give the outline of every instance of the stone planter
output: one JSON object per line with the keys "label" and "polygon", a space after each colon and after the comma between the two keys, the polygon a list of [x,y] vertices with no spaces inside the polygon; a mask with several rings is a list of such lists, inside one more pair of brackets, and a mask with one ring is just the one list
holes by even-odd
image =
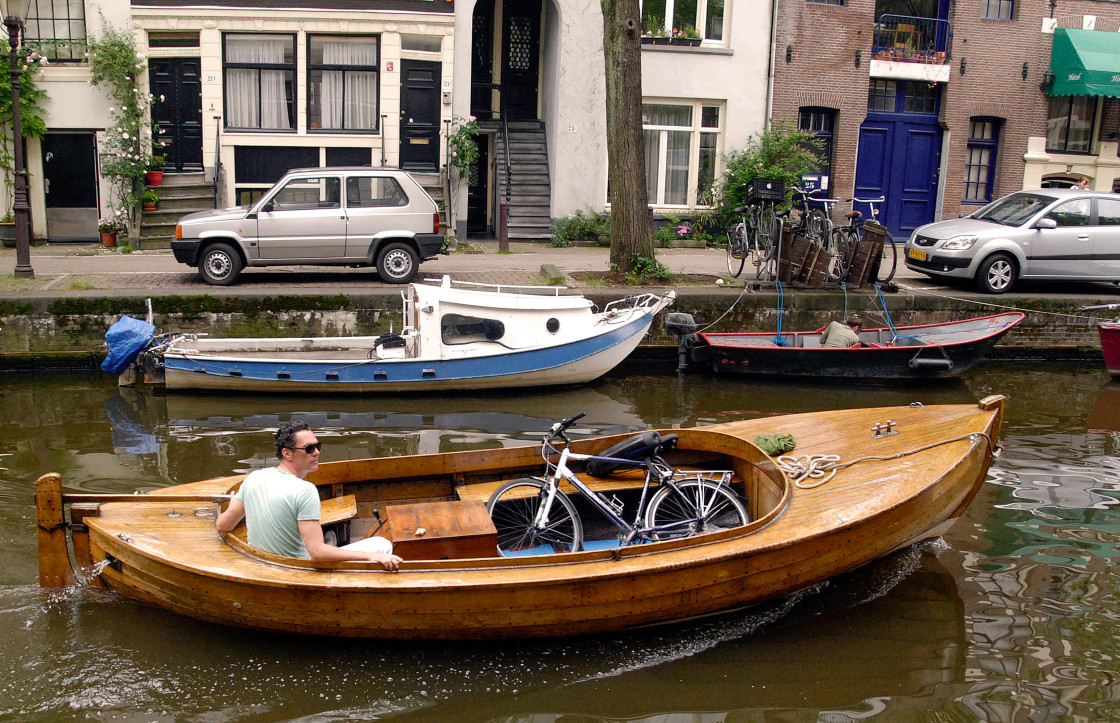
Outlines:
{"label": "stone planter", "polygon": [[7,248],[16,248],[16,239],[15,222],[4,222],[0,224],[0,242]]}

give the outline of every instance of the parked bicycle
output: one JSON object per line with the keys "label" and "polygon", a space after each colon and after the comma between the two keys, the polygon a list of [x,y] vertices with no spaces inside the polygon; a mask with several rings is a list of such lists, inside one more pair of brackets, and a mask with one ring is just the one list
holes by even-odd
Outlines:
{"label": "parked bicycle", "polygon": [[[676,445],[677,436],[648,432],[634,435],[598,455],[572,453],[566,432],[584,413],[554,424],[543,440],[542,455],[546,463],[546,476],[517,479],[504,483],[490,496],[487,506],[496,529],[499,552],[506,555],[580,551],[584,542],[584,526],[572,500],[559,487],[561,480],[568,482],[616,529],[618,546],[685,537],[748,524],[749,516],[738,494],[731,487],[732,471],[686,471],[673,468],[659,456]],[[616,495],[611,497],[594,491],[569,468],[569,462],[586,462],[589,474],[602,477],[620,468],[645,469],[644,482],[630,523],[624,519],[625,505]],[[563,449],[556,449],[556,441],[563,442]]]}
{"label": "parked bicycle", "polygon": [[[809,191],[795,186],[789,190],[793,197],[793,206],[790,215],[794,222],[794,231],[808,238],[819,246],[826,247],[832,235],[833,226],[830,216],[831,207],[840,200],[816,195],[820,191]],[[813,203],[820,203],[823,207],[814,206]]]}
{"label": "parked bicycle", "polygon": [[[842,281],[846,278],[850,270],[856,246],[863,237],[864,220],[861,212],[854,208],[856,203],[868,204],[870,220],[877,222],[878,210],[876,204],[885,203],[885,197],[881,196],[873,199],[847,198],[844,201],[853,203],[853,209],[846,214],[849,224],[835,228],[832,233],[832,244],[836,249],[835,262],[828,267],[828,278],[833,281]],[[898,254],[896,243],[889,232],[885,230],[885,236],[881,260],[875,269],[874,278],[881,282],[889,282],[895,274]]]}
{"label": "parked bicycle", "polygon": [[736,207],[735,211],[740,217],[740,221],[728,231],[727,266],[730,275],[737,278],[742,271],[748,257],[752,257],[756,270],[756,277],[761,279],[766,272],[773,278],[773,264],[776,258],[780,229],[780,225],[772,202],[764,200],[755,200],[745,206]]}

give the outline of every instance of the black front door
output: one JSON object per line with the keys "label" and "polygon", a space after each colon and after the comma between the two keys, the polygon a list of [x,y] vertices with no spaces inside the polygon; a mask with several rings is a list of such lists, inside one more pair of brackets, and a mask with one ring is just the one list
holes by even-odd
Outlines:
{"label": "black front door", "polygon": [[152,122],[157,141],[165,144],[163,148],[155,148],[153,152],[166,154],[166,172],[203,171],[202,144],[202,113],[200,67],[200,58],[154,58],[149,60],[149,82],[154,101],[152,107]]}
{"label": "black front door", "polygon": [[471,93],[471,114],[481,119],[493,118],[493,90],[486,85],[493,83],[493,42],[494,4],[493,0],[483,0],[476,4],[473,17],[472,38],[471,69],[472,88]]}
{"label": "black front door", "polygon": [[79,241],[84,242],[96,240],[98,215],[95,137],[93,133],[46,133],[41,140],[44,178],[47,234],[50,241]]}
{"label": "black front door", "polygon": [[510,0],[503,4],[503,30],[502,73],[501,82],[505,95],[509,120],[538,120],[537,101],[539,66],[541,5],[540,0]]}
{"label": "black front door", "polygon": [[402,87],[400,167],[405,170],[434,171],[438,170],[440,87],[441,64],[436,62],[409,60],[401,60]]}

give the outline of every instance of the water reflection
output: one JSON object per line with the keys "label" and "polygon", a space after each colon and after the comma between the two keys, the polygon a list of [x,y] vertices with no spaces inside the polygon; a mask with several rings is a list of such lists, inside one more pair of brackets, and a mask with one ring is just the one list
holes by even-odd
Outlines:
{"label": "water reflection", "polygon": [[[530,720],[791,720],[922,719],[1014,721],[1100,720],[1119,717],[1116,569],[1120,386],[1094,365],[984,365],[960,380],[936,387],[852,387],[718,379],[629,368],[589,387],[533,393],[334,398],[167,397],[117,388],[110,377],[8,375],[0,379],[5,403],[0,409],[0,543],[9,554],[0,570],[0,670],[0,720],[43,721],[82,717],[139,721]],[[968,403],[995,391],[1009,396],[1002,456],[967,514],[946,536],[945,550],[904,555],[855,576],[745,615],[618,636],[560,641],[420,645],[293,638],[226,629],[188,620],[85,588],[44,594],[37,586],[30,482],[42,471],[59,471],[69,491],[131,492],[273,464],[271,430],[294,415],[315,424],[329,460],[534,443],[553,420],[586,410],[580,434],[615,433],[652,426],[683,426],[815,409],[904,404]]]}

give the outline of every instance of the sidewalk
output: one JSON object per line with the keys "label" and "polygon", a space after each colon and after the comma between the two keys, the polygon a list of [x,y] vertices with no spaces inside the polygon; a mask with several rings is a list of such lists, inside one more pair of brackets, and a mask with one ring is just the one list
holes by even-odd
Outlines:
{"label": "sidewalk", "polygon": [[[24,294],[45,295],[84,295],[97,291],[143,292],[149,290],[181,294],[242,295],[274,294],[327,294],[394,287],[381,281],[373,269],[321,266],[277,266],[245,269],[236,284],[227,288],[208,285],[200,279],[195,270],[175,261],[170,251],[138,251],[126,254],[94,245],[50,244],[31,247],[31,264],[36,276],[32,279],[14,278],[15,249],[0,248],[0,297],[13,298]],[[458,280],[484,283],[518,285],[540,285],[549,283],[542,273],[542,266],[552,265],[565,275],[565,285],[578,288],[582,285],[570,275],[576,272],[609,270],[609,249],[600,247],[554,247],[546,243],[510,243],[510,253],[500,253],[496,241],[476,241],[469,244],[470,251],[441,256],[421,264],[419,276],[438,276],[447,274]],[[739,278],[732,280],[727,272],[724,249],[657,249],[657,259],[674,273],[710,276],[712,289],[721,278],[732,288],[741,288],[743,283],[755,281],[750,263]],[[901,263],[895,277],[917,282],[919,275],[904,268]]]}

